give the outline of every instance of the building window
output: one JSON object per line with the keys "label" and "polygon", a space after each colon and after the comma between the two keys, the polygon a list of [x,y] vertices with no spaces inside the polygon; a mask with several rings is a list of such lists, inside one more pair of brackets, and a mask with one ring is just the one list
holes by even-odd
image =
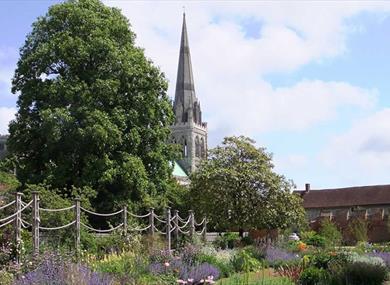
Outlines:
{"label": "building window", "polygon": [[205,142],[203,138],[201,138],[200,145],[200,153],[202,158],[206,158]]}
{"label": "building window", "polygon": [[184,157],[188,157],[188,149],[186,140],[184,140],[184,142],[183,153]]}
{"label": "building window", "polygon": [[196,157],[200,157],[201,153],[200,144],[199,138],[200,137],[196,136],[195,143],[195,155]]}
{"label": "building window", "polygon": [[0,151],[4,151],[5,149],[5,144],[4,143],[0,143]]}

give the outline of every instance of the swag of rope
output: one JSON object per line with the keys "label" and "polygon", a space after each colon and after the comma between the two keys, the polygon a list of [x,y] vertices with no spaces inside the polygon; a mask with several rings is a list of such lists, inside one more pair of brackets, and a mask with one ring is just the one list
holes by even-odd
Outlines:
{"label": "swag of rope", "polygon": [[[128,212],[126,206],[116,212],[110,213],[98,213],[82,207],[80,199],[76,198],[73,205],[68,207],[52,209],[39,207],[39,192],[32,192],[32,201],[26,202],[22,201],[22,193],[15,193],[15,199],[0,207],[0,216],[2,211],[9,212],[10,206],[13,206],[13,212],[6,217],[0,218],[0,230],[10,224],[14,223],[14,234],[15,244],[20,244],[21,238],[21,229],[31,230],[33,238],[32,239],[34,254],[39,255],[40,235],[40,231],[55,231],[73,227],[75,232],[75,244],[77,252],[80,250],[80,232],[82,227],[91,232],[102,234],[106,234],[121,230],[121,233],[126,236],[131,232],[146,232],[152,236],[157,233],[165,236],[167,244],[167,249],[171,250],[172,237],[177,241],[180,234],[192,237],[197,234],[206,238],[207,228],[207,219],[204,217],[201,222],[197,223],[193,210],[189,211],[188,217],[184,218],[179,215],[179,211],[173,210],[173,216],[169,206],[165,211],[165,215],[158,216],[151,207],[148,213],[140,215]],[[41,225],[40,212],[53,213],[61,213],[71,210],[74,212],[74,220],[64,225],[54,226],[45,226]],[[80,220],[82,212],[87,215],[100,217],[109,218],[121,215],[121,221],[118,225],[105,229],[98,229]],[[140,227],[129,227],[128,220],[129,215],[138,223]],[[22,216],[27,209],[31,209],[31,214],[27,217],[23,218]],[[17,257],[17,262],[19,262],[19,257]]]}

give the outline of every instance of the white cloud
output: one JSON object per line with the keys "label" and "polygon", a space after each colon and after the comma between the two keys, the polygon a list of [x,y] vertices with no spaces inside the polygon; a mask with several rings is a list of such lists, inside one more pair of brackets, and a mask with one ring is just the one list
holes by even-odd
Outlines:
{"label": "white cloud", "polygon": [[0,105],[0,134],[7,134],[8,132],[8,125],[11,120],[14,119],[16,111],[16,108],[12,108],[2,107]]}
{"label": "white cloud", "polygon": [[[214,107],[217,111],[218,116],[212,117],[210,121],[211,128],[217,128],[222,127],[227,124],[236,132],[242,132],[248,135],[252,134],[256,134],[268,131],[289,130],[304,130],[322,122],[336,119],[340,108],[347,106],[363,109],[370,108],[375,105],[376,97],[376,91],[359,88],[343,82],[337,82],[309,81],[304,80],[292,86],[280,88],[273,88],[265,82],[258,84],[250,89],[242,89],[240,84],[219,85],[214,86],[215,94],[210,98],[205,98],[206,106]],[[222,107],[220,102],[224,102]]]}
{"label": "white cloud", "polygon": [[323,151],[319,157],[321,163],[328,167],[328,171],[336,178],[343,183],[347,185],[354,184],[387,184],[390,180],[388,174],[390,167],[390,108],[386,108],[364,119],[357,121],[351,129],[345,133],[335,137],[327,148]]}
{"label": "white cloud", "polygon": [[[346,40],[348,34],[360,30],[345,21],[363,11],[384,11],[390,7],[388,3],[335,3],[320,2],[283,4],[271,2],[186,2],[187,20],[195,81],[198,96],[209,125],[212,142],[214,134],[244,134],[256,137],[259,133],[271,130],[302,130],[321,122],[335,119],[340,107],[349,106],[359,109],[375,105],[376,90],[367,90],[342,82],[306,81],[282,88],[275,88],[264,80],[264,75],[277,72],[292,72],[309,63],[320,61],[328,57],[335,57],[347,51]],[[181,26],[181,10],[182,2],[141,2],[107,1],[109,5],[119,7],[128,18],[138,36],[137,43],[144,48],[147,55],[165,71],[170,81],[169,94],[173,95],[176,75]],[[248,37],[242,23],[246,19],[255,19],[259,24],[259,37]]]}

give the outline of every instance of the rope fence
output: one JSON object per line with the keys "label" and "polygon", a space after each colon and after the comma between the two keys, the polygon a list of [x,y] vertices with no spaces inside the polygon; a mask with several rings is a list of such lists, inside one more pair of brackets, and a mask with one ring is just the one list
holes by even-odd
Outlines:
{"label": "rope fence", "polygon": [[[15,193],[15,199],[7,204],[0,207],[0,211],[8,208],[14,205],[14,212],[8,216],[0,219],[0,230],[13,222],[14,226],[14,238],[15,244],[20,244],[21,240],[21,229],[31,230],[32,234],[33,251],[35,255],[39,255],[40,239],[40,231],[55,231],[73,227],[75,232],[75,248],[78,253],[80,249],[80,234],[81,228],[85,228],[89,232],[108,234],[121,229],[123,235],[127,236],[129,232],[146,232],[152,236],[157,233],[165,237],[168,251],[171,251],[172,241],[178,242],[180,234],[189,236],[191,239],[196,235],[202,236],[204,240],[206,239],[207,227],[207,219],[205,218],[199,223],[196,222],[194,213],[191,209],[187,218],[180,217],[178,209],[173,211],[173,216],[170,207],[165,209],[165,214],[160,216],[155,213],[153,208],[150,208],[148,213],[139,215],[128,212],[126,206],[116,212],[110,213],[98,213],[81,207],[80,199],[75,199],[74,205],[67,207],[54,209],[42,208],[39,205],[39,192],[33,192],[31,201],[26,202],[22,201],[22,193]],[[41,225],[40,212],[57,213],[67,211],[74,210],[74,220],[64,225],[50,227]],[[121,214],[122,221],[117,226],[106,229],[97,229],[81,221],[81,213],[85,213],[91,216],[106,217],[106,218],[116,216]],[[128,222],[128,216],[141,220],[139,224],[142,227],[129,227]],[[22,213],[31,206],[31,211],[26,212],[31,216],[31,222],[26,218],[22,218]],[[20,258],[18,255],[15,261],[19,262]],[[146,223],[144,218],[148,218]],[[25,212],[23,216],[27,216]],[[199,230],[195,230],[198,226]]]}

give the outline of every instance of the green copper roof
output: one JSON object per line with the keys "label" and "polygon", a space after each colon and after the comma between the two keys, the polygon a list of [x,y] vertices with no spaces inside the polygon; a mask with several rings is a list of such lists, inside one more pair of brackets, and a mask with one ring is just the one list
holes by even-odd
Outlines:
{"label": "green copper roof", "polygon": [[173,176],[182,177],[188,177],[188,176],[179,164],[175,161],[174,163]]}

